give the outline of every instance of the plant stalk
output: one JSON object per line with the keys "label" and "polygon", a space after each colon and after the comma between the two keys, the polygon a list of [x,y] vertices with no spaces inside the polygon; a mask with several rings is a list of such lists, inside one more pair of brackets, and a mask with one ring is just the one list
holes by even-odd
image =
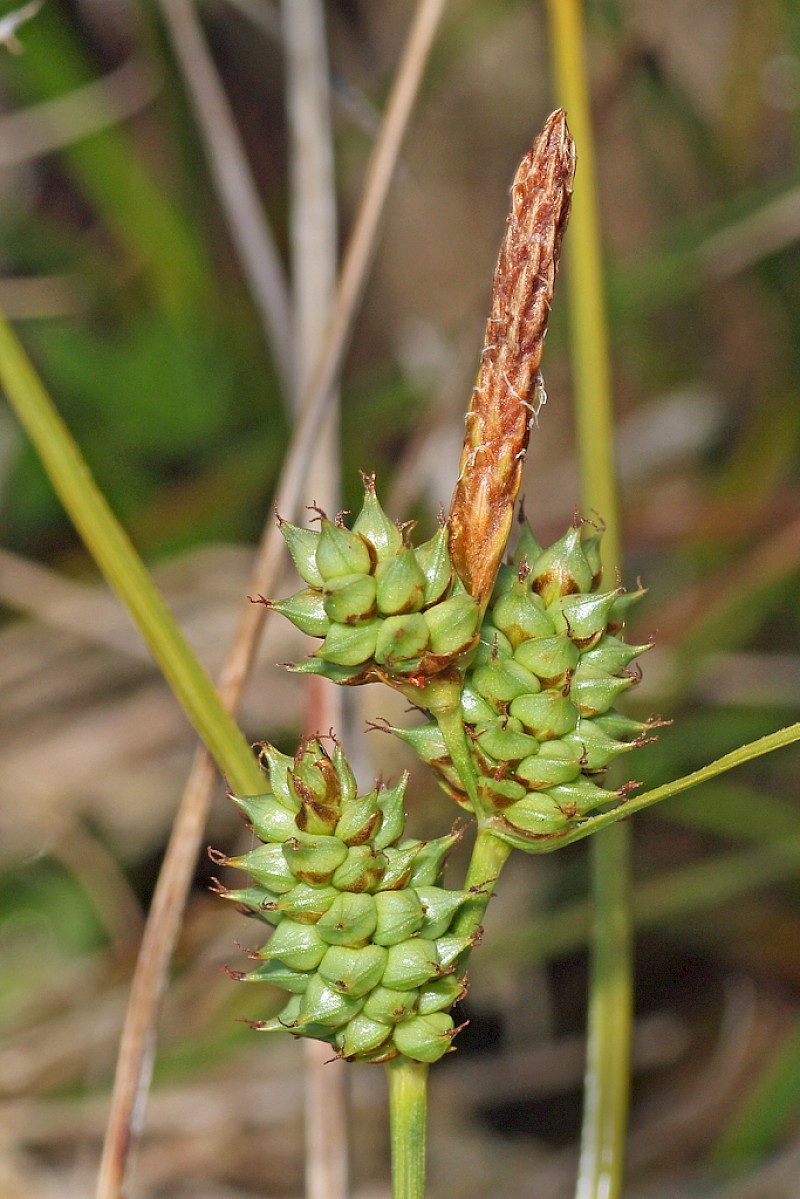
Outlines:
{"label": "plant stalk", "polygon": [[[570,223],[567,283],[582,503],[587,512],[598,512],[606,524],[605,549],[608,562],[617,566],[622,558],[614,454],[610,364],[590,106],[585,53],[582,0],[547,0],[557,100],[566,110],[578,151],[579,163]],[[577,1199],[617,1199],[621,1192],[629,1091],[633,972],[630,912],[630,834],[624,823],[591,840],[591,871],[594,912],[592,929],[586,1081]]]}
{"label": "plant stalk", "polygon": [[428,1065],[401,1056],[386,1064],[389,1087],[393,1199],[425,1199],[427,1087]]}

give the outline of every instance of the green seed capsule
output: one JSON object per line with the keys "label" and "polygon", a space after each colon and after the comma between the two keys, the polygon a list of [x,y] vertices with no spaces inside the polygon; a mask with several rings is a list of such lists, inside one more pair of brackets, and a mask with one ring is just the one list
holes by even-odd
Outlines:
{"label": "green seed capsule", "polygon": [[299,1018],[301,1024],[318,1024],[326,1028],[340,1028],[360,1012],[364,1004],[363,998],[356,998],[342,994],[329,985],[317,974],[313,974],[307,988],[301,999]]}
{"label": "green seed capsule", "polygon": [[475,644],[481,615],[480,610],[472,598],[467,595],[455,595],[427,609],[423,617],[430,632],[430,644],[432,653],[436,655],[455,655],[464,652]]}
{"label": "green seed capsule", "polygon": [[497,707],[505,705],[520,696],[535,694],[541,690],[541,685],[537,677],[513,659],[499,659],[475,670],[472,676],[472,684],[481,697]]}
{"label": "green seed capsule", "polygon": [[392,1026],[369,1018],[362,1012],[350,1020],[337,1036],[337,1044],[343,1058],[348,1060],[372,1053],[388,1041],[392,1033]]}
{"label": "green seed capsule", "polygon": [[317,969],[329,947],[318,934],[314,925],[296,922],[285,917],[275,929],[267,945],[259,951],[259,957],[268,960],[276,960],[293,970],[310,971]]}
{"label": "green seed capsule", "polygon": [[532,592],[527,582],[516,579],[510,588],[496,600],[491,610],[492,623],[503,632],[512,646],[516,648],[520,643],[532,637],[541,637],[552,636],[555,630],[552,621],[544,609],[543,603],[539,596]]}
{"label": "green seed capsule", "polygon": [[279,895],[289,891],[296,884],[297,880],[289,866],[280,844],[267,844],[257,846],[246,854],[227,860],[227,864],[249,873],[255,880],[269,891]]}
{"label": "green seed capsule", "polygon": [[382,819],[373,838],[373,843],[376,849],[382,850],[395,843],[402,833],[405,822],[405,812],[404,808],[405,792],[409,777],[408,771],[404,773],[393,787],[381,787],[378,792],[378,804],[382,815]]}
{"label": "green seed capsule", "polygon": [[496,709],[473,688],[468,682],[462,689],[461,700],[462,712],[465,723],[475,725],[485,723],[494,719],[497,714]]}
{"label": "green seed capsule", "polygon": [[266,962],[251,972],[244,975],[242,981],[268,983],[296,995],[304,993],[312,976],[310,973],[291,969],[278,960]]}
{"label": "green seed capsule", "polygon": [[416,663],[429,646],[429,631],[424,616],[418,612],[405,615],[391,616],[379,623],[374,654],[376,662],[390,669],[397,667],[402,669],[405,664]]}
{"label": "green seed capsule", "polygon": [[372,570],[372,558],[367,544],[359,534],[334,524],[328,520],[322,520],[316,554],[316,567],[325,582],[341,576],[360,574],[369,575]]}
{"label": "green seed capsule", "polygon": [[480,631],[480,640],[472,662],[472,666],[481,666],[501,658],[511,658],[514,649],[505,634],[485,619]]}
{"label": "green seed capsule", "polygon": [[534,535],[529,525],[525,522],[521,528],[513,559],[514,567],[519,568],[524,558],[529,567],[543,554],[543,548]]}
{"label": "green seed capsule", "polygon": [[357,785],[355,777],[340,746],[336,744],[334,750],[332,760],[339,787],[340,801],[342,805],[350,803],[357,798]]}
{"label": "green seed capsule", "polygon": [[275,906],[278,913],[289,916],[296,922],[314,924],[327,912],[338,895],[338,891],[332,886],[322,887],[299,883],[295,887],[276,901]]}
{"label": "green seed capsule", "polygon": [[301,995],[293,995],[278,1015],[269,1020],[259,1022],[255,1027],[260,1031],[282,1031],[289,1030],[294,1032],[300,1013]]}
{"label": "green seed capsule", "polygon": [[389,730],[402,741],[409,745],[418,757],[429,765],[441,761],[449,761],[449,753],[437,724],[429,723],[407,729],[399,727],[393,727]]}
{"label": "green seed capsule", "polygon": [[379,945],[370,944],[360,948],[353,948],[342,946],[330,946],[319,966],[318,973],[333,990],[353,998],[365,996],[380,983],[386,965],[387,951]]}
{"label": "green seed capsule", "polygon": [[317,738],[303,744],[298,752],[288,773],[289,784],[297,799],[304,803],[315,802],[326,805],[337,806],[340,800],[340,787],[338,775],[332,761]]}
{"label": "green seed capsule", "polygon": [[627,620],[631,609],[646,595],[646,589],[639,588],[635,591],[618,594],[609,614],[608,621],[609,630],[613,633],[622,628]]}
{"label": "green seed capsule", "polygon": [[372,992],[367,996],[362,1013],[369,1018],[382,1023],[393,1025],[400,1021],[407,1019],[415,1010],[418,994],[416,988],[406,989],[391,988],[381,985],[374,988]]}
{"label": "green seed capsule", "polygon": [[457,978],[455,974],[448,974],[439,979],[424,985],[419,991],[417,1006],[417,1014],[422,1015],[429,1015],[434,1012],[448,1010],[466,994],[466,988],[462,979]]}
{"label": "green seed capsule", "polygon": [[276,799],[273,793],[256,796],[230,796],[247,818],[257,836],[263,841],[282,841],[296,833],[295,815]]}
{"label": "green seed capsule", "polygon": [[524,797],[526,793],[526,787],[518,781],[510,778],[499,779],[489,778],[481,778],[478,782],[479,793],[485,806],[489,808],[494,808],[501,811]]}
{"label": "green seed capsule", "polygon": [[421,929],[424,921],[424,909],[415,891],[411,888],[379,892],[375,896],[377,915],[377,926],[372,939],[377,945],[388,946],[399,943],[411,937]]}
{"label": "green seed capsule", "polygon": [[423,936],[429,939],[438,941],[448,930],[455,914],[471,895],[468,891],[447,889],[434,886],[422,886],[414,888],[423,910],[423,919],[420,931]]}
{"label": "green seed capsule", "polygon": [[616,792],[607,790],[585,777],[581,776],[572,783],[557,786],[550,788],[548,793],[569,818],[588,813],[600,804],[615,801],[618,797]]}
{"label": "green seed capsule", "polygon": [[578,706],[581,716],[592,717],[607,711],[611,708],[620,694],[634,685],[637,680],[636,676],[628,675],[620,677],[613,676],[590,666],[586,668],[582,663],[571,680],[570,699]]}
{"label": "green seed capsule", "polygon": [[564,738],[564,743],[572,747],[580,755],[581,765],[585,771],[596,771],[605,769],[620,754],[635,747],[631,744],[611,737],[592,719],[582,718],[573,733]]}
{"label": "green seed capsule", "polygon": [[289,784],[289,771],[294,765],[294,758],[281,753],[273,746],[265,743],[260,746],[259,756],[262,762],[266,763],[269,775],[270,786],[276,798],[295,814],[299,809],[300,805],[297,797]]}
{"label": "green seed capsule", "polygon": [[592,719],[592,723],[612,738],[626,739],[631,738],[637,738],[648,731],[653,727],[650,723],[637,721],[616,711],[611,711]]}
{"label": "green seed capsule", "polygon": [[365,624],[352,626],[336,624],[332,625],[322,645],[316,652],[316,657],[338,666],[347,667],[361,666],[373,658],[381,622],[376,620]]}
{"label": "green seed capsule", "polygon": [[285,617],[302,632],[311,636],[324,637],[329,630],[331,622],[326,612],[321,592],[309,588],[301,591],[281,601],[271,601],[269,607]]}
{"label": "green seed capsule", "polygon": [[603,567],[601,548],[602,540],[602,531],[584,537],[582,544],[583,553],[592,572],[592,579],[591,590],[595,590],[602,579]]}
{"label": "green seed capsule", "polygon": [[352,527],[352,531],[362,536],[374,548],[378,562],[392,557],[400,551],[403,543],[402,533],[396,524],[386,514],[377,498],[374,477],[364,476],[365,489],[362,507]]}
{"label": "green seed capsule", "polygon": [[284,520],[279,520],[279,529],[286,543],[299,575],[310,587],[320,589],[323,583],[323,578],[316,564],[316,552],[320,537],[320,531],[305,529]]}
{"label": "green seed capsule", "polygon": [[515,775],[533,790],[544,789],[571,782],[581,773],[581,755],[579,750],[560,739],[543,742],[538,753],[519,762],[515,769]]}
{"label": "green seed capsule", "polygon": [[459,840],[459,834],[449,834],[422,844],[414,859],[409,882],[414,887],[435,885],[438,881],[445,859],[451,850]]}
{"label": "green seed capsule", "polygon": [[529,560],[531,573],[528,581],[534,591],[540,595],[546,606],[558,597],[590,591],[594,572],[584,554],[581,542],[581,529],[573,527],[560,539],[541,553],[534,561]]}
{"label": "green seed capsule", "polygon": [[387,846],[384,852],[388,862],[381,883],[381,891],[397,890],[406,887],[411,877],[415,861],[424,845],[422,841],[407,841],[398,846]]}
{"label": "green seed capsule", "polygon": [[453,966],[461,955],[474,944],[474,934],[467,935],[445,935],[438,938],[436,944],[441,968],[445,970]]}
{"label": "green seed capsule", "polygon": [[380,614],[388,616],[417,612],[422,608],[424,601],[426,578],[417,562],[413,550],[405,548],[397,556],[386,562],[378,565],[377,603]]}
{"label": "green seed capsule", "polygon": [[235,903],[246,909],[251,914],[269,924],[274,925],[282,918],[282,914],[278,909],[276,900],[271,894],[259,886],[255,886],[238,889],[230,889],[219,884],[212,887],[216,894],[222,898]]}
{"label": "green seed capsule", "polygon": [[427,1015],[417,1016],[396,1026],[393,1035],[394,1044],[401,1054],[416,1061],[430,1063],[437,1061],[451,1048],[452,1036],[454,1032],[454,1023],[451,1017],[444,1012],[439,1011]]}
{"label": "green seed capsule", "polygon": [[652,648],[652,644],[638,645],[629,645],[614,635],[606,634],[594,648],[584,653],[581,658],[581,666],[592,666],[611,674],[616,674],[623,670],[636,658],[643,653]]}
{"label": "green seed capsule", "polygon": [[383,977],[383,986],[398,989],[408,989],[415,988],[438,976],[440,963],[436,943],[426,938],[413,937],[407,940],[390,946],[387,951],[387,961]]}
{"label": "green seed capsule", "polygon": [[323,595],[324,612],[329,621],[344,625],[358,625],[374,619],[376,612],[376,581],[371,575],[361,574],[349,574],[335,577],[325,584]]}
{"label": "green seed capsule", "polygon": [[423,602],[426,608],[442,600],[450,585],[453,575],[453,568],[448,546],[448,529],[444,526],[439,528],[433,538],[419,546],[414,552],[417,564],[421,570],[425,580]]}
{"label": "green seed capsule", "polygon": [[317,933],[327,944],[359,947],[369,941],[375,930],[377,923],[377,912],[373,896],[365,893],[346,892],[338,895],[316,925]]}
{"label": "green seed capsule", "polygon": [[544,741],[561,737],[575,728],[579,717],[578,708],[558,692],[550,691],[543,691],[538,694],[520,696],[512,701],[509,708],[510,714],[521,721],[527,730],[540,741]]}
{"label": "green seed capsule", "polygon": [[[509,831],[516,830],[534,839],[549,836],[563,829],[568,818],[546,791],[529,792],[529,794],[503,811],[502,817]],[[520,842],[511,842],[524,848],[525,839]]]}
{"label": "green seed capsule", "polygon": [[519,645],[514,654],[514,660],[532,673],[542,682],[555,686],[563,682],[568,674],[577,667],[580,655],[577,646],[569,639],[563,635],[529,640]]}
{"label": "green seed capsule", "polygon": [[278,847],[282,852],[290,869],[296,880],[319,886],[329,884],[334,873],[347,857],[348,851],[345,845],[332,836],[311,836],[304,834],[299,834]]}
{"label": "green seed capsule", "polygon": [[521,722],[508,718],[499,717],[482,728],[477,735],[477,742],[483,752],[498,762],[513,762],[537,752],[540,743],[533,737],[521,731]]}
{"label": "green seed capsule", "polygon": [[605,633],[610,613],[620,594],[617,590],[598,594],[568,596],[554,601],[548,608],[548,613],[558,633],[565,633],[582,651],[592,648]]}
{"label": "green seed capsule", "polygon": [[335,828],[335,836],[349,846],[362,845],[370,841],[381,826],[383,814],[378,805],[378,794],[376,790],[343,805],[342,815]]}
{"label": "green seed capsule", "polygon": [[346,859],[336,870],[331,878],[332,885],[344,892],[372,892],[379,886],[387,865],[386,854],[375,850],[371,844],[353,846],[347,849]]}

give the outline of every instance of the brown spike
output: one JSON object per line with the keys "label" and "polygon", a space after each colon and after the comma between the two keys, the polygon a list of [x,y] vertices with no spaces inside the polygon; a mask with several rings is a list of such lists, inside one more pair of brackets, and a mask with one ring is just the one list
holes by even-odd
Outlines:
{"label": "brown spike", "polygon": [[455,569],[478,603],[487,604],[510,531],[531,424],[543,400],[541,377],[538,373],[563,234],[568,219],[576,154],[562,109],[553,112],[519,167],[512,189],[512,206],[494,277],[491,308],[477,380],[469,408],[459,476],[450,509],[450,547]]}

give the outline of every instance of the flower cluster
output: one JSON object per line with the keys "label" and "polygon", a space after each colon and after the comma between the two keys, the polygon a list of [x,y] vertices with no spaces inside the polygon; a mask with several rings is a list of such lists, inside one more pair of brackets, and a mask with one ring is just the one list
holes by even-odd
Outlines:
{"label": "flower cluster", "polygon": [[378,680],[401,685],[438,674],[476,646],[481,611],[454,573],[448,546],[448,529],[442,525],[431,540],[413,549],[405,531],[387,517],[376,496],[374,477],[364,477],[364,503],[351,528],[322,516],[319,530],[305,529],[282,520],[279,526],[306,588],[285,600],[267,603],[304,632],[324,639],[314,656],[296,669],[304,673],[321,674],[339,683],[354,684]]}
{"label": "flower cluster", "polygon": [[[653,724],[637,722],[613,710],[616,699],[639,680],[630,663],[650,645],[628,645],[619,636],[629,608],[642,596],[642,589],[626,594],[621,587],[600,591],[600,535],[588,524],[579,524],[549,548],[542,549],[526,525],[512,563],[502,566],[482,626],[477,651],[466,669],[461,703],[477,784],[480,813],[500,836],[523,848],[533,848],[597,806],[620,799],[620,792],[605,789],[598,780],[614,758],[639,744]],[[433,722],[413,729],[392,729],[435,769],[446,790],[459,802],[470,807],[462,778],[455,769],[438,726]]]}
{"label": "flower cluster", "polygon": [[265,744],[262,753],[269,772],[269,790],[261,796],[234,797],[262,844],[235,859],[213,852],[215,862],[247,871],[253,884],[237,891],[217,884],[216,891],[274,927],[266,946],[252,955],[260,962],[250,973],[230,972],[236,979],[268,983],[288,991],[291,998],[277,1017],[253,1025],[267,1031],[283,1029],[330,1043],[342,1059],[385,1062],[401,1053],[415,1060],[432,1063],[446,1053],[457,1030],[449,1010],[465,988],[454,967],[473,939],[453,931],[454,918],[471,897],[468,891],[448,890],[438,885],[444,858],[459,836],[453,833],[430,842],[403,840],[405,776],[397,784],[358,795],[354,777],[338,744],[330,756],[317,739],[303,744],[294,760]]}

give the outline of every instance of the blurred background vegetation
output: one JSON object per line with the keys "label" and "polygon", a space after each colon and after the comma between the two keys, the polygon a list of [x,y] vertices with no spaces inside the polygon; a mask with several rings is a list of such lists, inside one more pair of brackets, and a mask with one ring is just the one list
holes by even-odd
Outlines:
{"label": "blurred background vegetation", "polygon": [[[609,290],[628,581],[640,575],[651,591],[630,639],[655,638],[631,711],[667,715],[674,723],[630,761],[634,777],[653,786],[796,718],[800,668],[800,8],[790,0],[592,0],[586,7]],[[289,428],[285,399],[227,231],[158,4],[123,0],[50,0],[20,33],[24,54],[0,53],[0,306],[11,316],[110,501],[148,561],[208,668],[217,670],[247,586],[252,548],[268,515]],[[90,563],[9,411],[0,407],[0,955],[0,1195],[41,1199],[91,1194],[121,1022],[141,927],[193,747],[191,731]],[[800,1150],[800,752],[793,748],[635,821],[638,988],[629,1196],[767,1199],[796,1196]],[[432,527],[439,502],[449,502],[513,168],[552,106],[544,9],[533,0],[450,0],[403,154],[343,382],[342,455],[346,508],[358,502],[358,469],[376,470],[391,515]],[[548,859],[511,862],[475,960],[460,1049],[435,1072],[431,1108],[431,1196],[570,1196],[580,1109],[586,959],[586,849],[580,845]],[[206,889],[211,868],[201,861],[160,1029],[158,1068],[133,1190],[135,1197],[293,1196],[302,1192],[301,1058],[294,1042],[256,1038],[236,1017],[261,1017],[280,997],[235,987],[219,971],[249,930]],[[196,7],[243,136],[268,219],[283,250],[290,225],[279,8],[268,0],[207,0]],[[339,221],[345,239],[412,4],[333,0],[325,4],[333,85]],[[550,400],[531,443],[525,486],[526,512],[543,540],[560,535],[577,499],[565,319],[557,294],[544,366]],[[292,745],[301,724],[301,686],[271,664],[303,656],[303,639],[270,626],[242,715],[246,735]],[[352,1070],[354,1194],[387,1195],[382,1072]],[[417,767],[410,795],[411,832],[440,831],[451,811]],[[244,835],[220,788],[208,840],[229,850]],[[386,738],[370,738],[368,773],[396,774],[406,763]],[[364,691],[363,716],[390,715],[391,699]]]}

